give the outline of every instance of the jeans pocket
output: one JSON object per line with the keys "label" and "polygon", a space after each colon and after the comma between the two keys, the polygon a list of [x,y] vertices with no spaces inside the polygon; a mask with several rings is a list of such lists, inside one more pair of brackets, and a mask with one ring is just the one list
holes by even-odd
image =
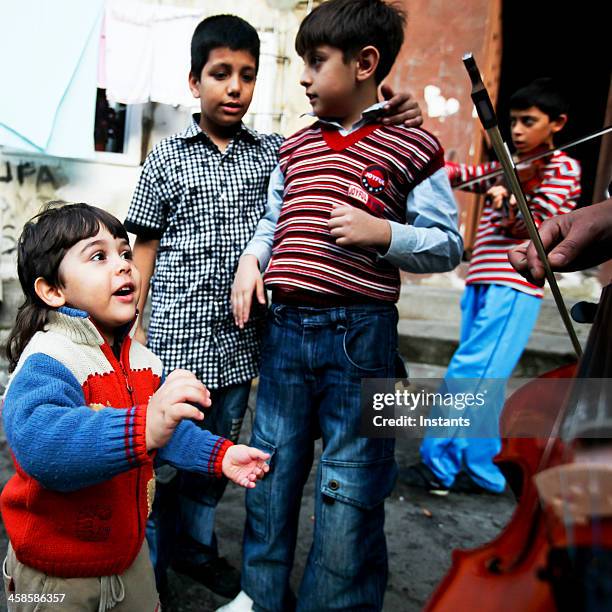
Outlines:
{"label": "jeans pocket", "polygon": [[362,376],[384,376],[393,377],[395,370],[395,357],[397,349],[397,326],[394,317],[374,315],[370,315],[352,318],[348,321],[342,337],[342,351],[347,362]]}
{"label": "jeans pocket", "polygon": [[321,492],[322,497],[319,524],[314,526],[318,530],[316,562],[333,574],[344,576],[355,576],[367,567],[381,566],[386,564],[386,546],[384,532],[384,499],[390,495],[395,483],[397,472],[397,467],[394,459],[390,457],[374,462],[364,463],[330,462],[321,461]]}
{"label": "jeans pocket", "polygon": [[272,304],[268,310],[263,330],[261,348],[261,363],[267,363],[278,357],[279,349],[279,345],[282,341],[283,329],[283,310],[285,306],[276,304]]}
{"label": "jeans pocket", "polygon": [[275,462],[276,447],[261,438],[261,437],[254,433],[251,438],[250,445],[269,454],[268,462],[270,469],[268,473],[258,482],[255,488],[247,490],[246,498],[247,512],[247,529],[251,531],[256,537],[263,541],[267,541],[270,530],[270,504],[272,503],[274,466]]}

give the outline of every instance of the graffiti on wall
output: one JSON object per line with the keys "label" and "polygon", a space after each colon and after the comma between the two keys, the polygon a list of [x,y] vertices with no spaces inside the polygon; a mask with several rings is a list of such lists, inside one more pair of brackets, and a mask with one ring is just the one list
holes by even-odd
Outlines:
{"label": "graffiti on wall", "polygon": [[5,183],[9,184],[16,180],[19,185],[23,186],[26,179],[30,177],[35,177],[36,188],[39,189],[43,185],[47,183],[51,184],[55,190],[57,187],[55,177],[50,167],[46,165],[38,165],[33,162],[27,161],[21,161],[15,165],[9,161],[5,161],[2,167],[0,165],[0,183]]}
{"label": "graffiti on wall", "polygon": [[0,279],[16,278],[16,249],[17,241],[24,223],[41,209],[44,204],[50,200],[57,199],[56,190],[67,182],[61,167],[49,164],[44,160],[32,160],[17,158],[0,157]]}

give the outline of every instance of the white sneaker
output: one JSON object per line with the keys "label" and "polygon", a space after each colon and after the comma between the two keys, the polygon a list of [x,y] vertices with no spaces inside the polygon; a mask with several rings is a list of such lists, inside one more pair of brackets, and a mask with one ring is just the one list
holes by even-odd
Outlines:
{"label": "white sneaker", "polygon": [[253,609],[252,605],[253,601],[244,591],[240,591],[240,593],[231,601],[227,604],[219,608],[217,608],[216,612],[252,612]]}

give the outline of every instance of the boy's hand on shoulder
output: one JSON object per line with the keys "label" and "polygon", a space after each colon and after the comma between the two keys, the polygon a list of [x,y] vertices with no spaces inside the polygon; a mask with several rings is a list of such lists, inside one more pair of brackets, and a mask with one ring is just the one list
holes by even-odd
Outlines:
{"label": "boy's hand on shoulder", "polygon": [[259,303],[265,305],[266,301],[263,280],[260,273],[258,259],[252,255],[244,255],[240,259],[232,287],[231,294],[231,301],[234,318],[236,325],[242,329],[249,318],[253,294],[255,293]]}
{"label": "boy's hand on shoulder", "polygon": [[270,455],[258,449],[244,445],[233,445],[228,448],[222,462],[222,469],[223,473],[228,479],[241,486],[247,488],[254,488],[256,485],[255,481],[262,478],[270,470],[269,466],[266,462],[270,457]]}
{"label": "boy's hand on shoulder", "polygon": [[389,85],[382,84],[379,89],[381,98],[387,101],[385,108],[386,117],[383,118],[382,123],[388,125],[404,125],[408,127],[419,127],[423,122],[422,112],[418,103],[409,92],[402,92],[395,94]]}
{"label": "boy's hand on shoulder", "polygon": [[208,407],[211,405],[210,394],[206,387],[191,372],[177,369],[170,373],[163,384],[151,398],[148,405],[146,420],[146,439],[147,451],[165,446],[170,440],[175,429],[182,419],[203,420],[204,414],[192,404]]}
{"label": "boy's hand on shoulder", "polygon": [[391,239],[391,227],[387,221],[374,216],[362,210],[349,205],[340,205],[334,204],[328,225],[331,234],[336,240],[336,244],[343,246],[374,246],[384,251],[388,250]]}

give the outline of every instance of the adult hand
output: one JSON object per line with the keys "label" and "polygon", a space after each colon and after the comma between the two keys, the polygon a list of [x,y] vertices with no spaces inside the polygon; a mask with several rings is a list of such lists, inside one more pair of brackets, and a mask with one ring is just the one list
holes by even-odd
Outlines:
{"label": "adult hand", "polygon": [[[573,271],[595,266],[612,258],[612,198],[603,202],[548,219],[539,227],[539,233],[553,271]],[[509,254],[510,262],[516,270],[536,285],[543,286],[545,276],[544,267],[538,256],[533,243],[527,242],[512,250]]]}

